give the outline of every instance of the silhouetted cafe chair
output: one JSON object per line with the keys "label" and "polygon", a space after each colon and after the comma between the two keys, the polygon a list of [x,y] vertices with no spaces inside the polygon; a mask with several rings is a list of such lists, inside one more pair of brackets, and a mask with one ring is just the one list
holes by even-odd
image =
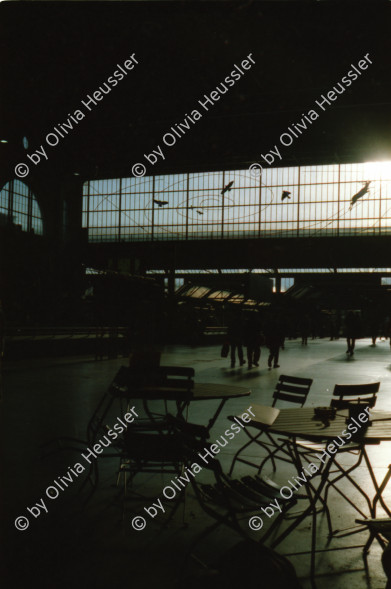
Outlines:
{"label": "silhouetted cafe chair", "polygon": [[351,403],[366,403],[372,409],[375,405],[380,385],[380,382],[374,382],[374,383],[354,385],[349,384],[347,385],[341,385],[337,384],[335,385],[331,402],[331,407],[338,409],[336,410],[347,409]]}
{"label": "silhouetted cafe chair", "polygon": [[[203,451],[208,445],[209,432],[206,426],[189,423],[182,417],[174,417],[168,414],[165,421],[165,427],[152,431],[141,431],[136,428],[129,428],[124,436],[124,450],[121,456],[121,463],[118,473],[117,486],[121,475],[124,477],[124,496],[127,494],[128,484],[132,485],[134,477],[141,473],[156,473],[184,475],[188,452],[189,442],[194,452]],[[186,488],[180,490],[174,502],[169,501],[170,515],[168,521],[173,517],[182,502],[185,513]]]}
{"label": "silhouetted cafe chair", "polygon": [[374,539],[376,538],[383,550],[382,557],[381,559],[384,571],[387,574],[388,582],[385,589],[391,589],[391,517],[386,518],[374,518],[361,520],[356,518],[356,522],[362,526],[358,531],[366,529],[369,531],[369,536],[367,541],[363,548],[363,555],[365,564],[367,568],[366,558],[370,547]]}
{"label": "silhouetted cafe chair", "polygon": [[[185,367],[159,366],[147,372],[128,367],[121,367],[98,404],[87,426],[87,439],[83,440],[69,437],[62,437],[47,443],[47,448],[52,442],[56,442],[56,450],[69,450],[83,452],[88,448],[92,448],[97,441],[107,434],[110,429],[106,422],[111,420],[110,411],[115,401],[120,404],[116,415],[122,417],[129,409],[135,399],[142,400],[146,416],[140,416],[126,429],[126,434],[118,436],[99,456],[97,460],[91,460],[89,473],[81,487],[90,481],[92,488],[91,497],[99,482],[99,459],[104,458],[120,458],[120,472],[127,478],[126,473],[130,473],[130,481],[139,471],[154,472],[179,472],[180,457],[171,437],[167,422],[168,402],[174,401],[178,417],[182,415],[192,397],[194,369]],[[147,401],[158,401],[164,405],[158,413],[150,409]]]}
{"label": "silhouetted cafe chair", "polygon": [[384,571],[387,575],[388,581],[385,589],[391,589],[391,517],[387,518],[377,518],[362,520],[356,519],[356,523],[363,525],[369,532],[369,538],[363,549],[363,554],[365,565],[366,563],[366,557],[369,551],[369,548],[375,538],[376,538],[383,550],[381,559]]}
{"label": "silhouetted cafe chair", "polygon": [[[94,412],[87,426],[87,439],[91,443],[102,429],[104,423],[114,401],[119,401],[121,411],[125,412],[124,402],[128,407],[131,400],[142,399],[146,417],[137,419],[134,428],[147,430],[165,427],[165,417],[168,412],[167,402],[171,401],[175,402],[177,415],[182,415],[191,398],[194,385],[194,369],[186,367],[164,366],[154,367],[148,370],[122,366],[118,371],[112,382]],[[162,401],[163,409],[158,412],[151,410],[148,401]]]}
{"label": "silhouetted cafe chair", "polygon": [[[271,423],[263,421],[261,408],[256,405],[252,405],[253,412],[258,414],[259,418],[254,418],[251,422],[244,426],[244,430],[249,439],[235,454],[228,474],[232,474],[236,462],[240,462],[257,468],[259,475],[266,460],[271,459],[274,472],[276,469],[275,458],[290,462],[292,462],[286,451],[283,450],[284,443],[276,439],[272,434],[268,432],[268,427]],[[278,401],[282,401],[292,403],[303,407],[308,396],[313,380],[308,378],[281,375],[274,391],[272,408],[274,408]],[[259,459],[255,462],[241,456],[246,449],[254,443],[267,451],[268,455],[262,462]],[[268,438],[268,441],[260,440],[261,436]],[[234,415],[227,418],[234,422]],[[275,418],[278,414],[278,411],[276,411]],[[250,430],[256,429],[254,433]]]}
{"label": "silhouetted cafe chair", "polygon": [[[176,415],[181,418],[191,399],[194,385],[194,369],[186,367],[158,366],[147,372],[128,367],[121,367],[109,388],[109,399],[98,407],[89,424],[89,438],[95,440],[102,429],[112,403],[115,397],[129,406],[136,400],[142,400],[145,415],[136,419],[127,429],[123,436],[121,452],[117,455],[120,459],[117,481],[123,476],[125,493],[136,475],[141,472],[180,473],[182,465],[182,456],[167,422],[168,402],[174,402],[176,409]],[[94,462],[90,470],[94,477],[96,486],[98,479],[98,463]],[[162,408],[158,411],[151,409],[150,402],[160,403]],[[198,433],[207,436],[206,430],[199,425]],[[106,457],[113,457],[109,452]]]}
{"label": "silhouetted cafe chair", "polygon": [[376,538],[383,550],[382,557],[382,562],[383,568],[388,578],[386,589],[391,589],[391,511],[383,499],[382,495],[391,477],[391,465],[389,465],[387,472],[379,486],[373,500],[373,509],[375,512],[377,503],[380,502],[388,517],[357,519],[355,521],[360,527],[355,529],[355,533],[366,529],[369,533],[367,541],[363,547],[364,562],[372,543]]}
{"label": "silhouetted cafe chair", "polygon": [[[360,440],[360,436],[364,433],[365,429],[360,429],[359,433],[359,437],[353,435],[352,440],[339,448],[334,460],[333,469],[330,473],[331,476],[325,490],[325,500],[327,501],[329,491],[332,488],[336,491],[357,510],[364,516],[365,515],[352,500],[349,494],[345,493],[337,483],[343,480],[348,480],[360,493],[364,498],[371,510],[371,503],[370,499],[363,489],[350,474],[353,471],[360,465],[364,457],[365,448]],[[380,382],[355,385],[335,385],[331,402],[331,407],[338,411],[349,409],[349,416],[356,416],[366,408],[372,408],[375,406],[380,385]],[[349,454],[357,457],[355,461],[346,468],[338,459],[343,454]]]}
{"label": "silhouetted cafe chair", "polygon": [[364,547],[364,553],[367,553],[375,537],[383,548],[391,541],[391,510],[385,502],[382,495],[388,484],[391,478],[391,463],[382,481],[378,487],[375,495],[372,501],[373,511],[376,512],[377,503],[380,503],[388,517],[374,518],[356,519],[356,523],[360,524],[369,530],[370,535],[367,542]]}
{"label": "silhouetted cafe chair", "polygon": [[[172,473],[179,474],[182,470],[185,457],[183,447],[182,438],[179,438],[176,431],[172,425],[172,421],[166,419],[164,428],[159,428],[154,431],[141,431],[136,427],[128,429],[124,436],[124,454],[123,469],[129,473],[131,482],[137,473],[146,472]],[[187,435],[192,437],[193,442],[200,450],[203,449],[209,436],[207,428],[201,425],[189,423],[183,420],[183,418],[177,418],[179,423],[185,423]]]}
{"label": "silhouetted cafe chair", "polygon": [[308,476],[308,472],[304,475],[303,453],[301,451],[300,444],[293,439],[288,438],[286,442],[287,449],[298,474],[301,473],[302,488],[303,494],[296,494],[297,498],[305,498],[308,502],[307,506],[299,513],[294,514],[293,521],[276,540],[272,541],[271,548],[276,548],[306,517],[311,517],[311,526],[310,530],[311,540],[310,550],[302,550],[302,541],[299,546],[300,552],[295,552],[285,553],[285,556],[289,556],[310,554],[310,577],[313,589],[316,587],[315,580],[316,569],[315,564],[317,549],[317,540],[319,535],[317,531],[317,516],[320,512],[325,514],[328,528],[328,540],[332,537],[333,532],[332,528],[330,512],[326,502],[322,496],[322,491],[327,481],[328,470],[327,465],[323,473],[321,468],[316,472],[311,472],[311,476]]}
{"label": "silhouetted cafe chair", "polygon": [[[365,426],[355,435],[353,435],[349,443],[344,439],[333,458],[333,462],[324,491],[324,500],[327,504],[329,492],[332,488],[364,517],[366,516],[357,503],[353,501],[349,493],[342,489],[338,482],[348,480],[364,498],[371,514],[373,508],[372,501],[363,488],[350,474],[362,463],[364,458],[368,464],[365,447],[361,438],[365,432]],[[375,405],[380,384],[379,382],[355,385],[335,385],[330,405],[337,413],[343,410],[349,410],[345,418],[350,422],[351,418]],[[317,456],[327,449],[327,444],[297,439],[295,443],[297,450],[305,460],[318,462]],[[357,458],[347,466],[342,465],[339,459],[342,454],[349,454]],[[341,537],[357,532],[357,529],[351,532],[345,533],[345,530],[338,530],[332,534]],[[320,464],[320,472],[324,465]],[[371,443],[367,439],[366,444]],[[382,501],[381,495],[378,500]]]}
{"label": "silhouetted cafe chair", "polygon": [[[194,463],[202,467],[189,478],[191,484],[197,500],[203,511],[213,519],[214,523],[206,528],[196,540],[192,548],[221,525],[226,525],[245,538],[249,538],[249,514],[258,514],[262,521],[256,518],[253,530],[258,522],[260,527],[256,531],[263,529],[263,520],[269,519],[261,509],[266,508],[274,504],[275,513],[270,517],[268,529],[258,537],[259,541],[263,542],[277,530],[287,513],[297,502],[295,493],[288,499],[284,499],[280,494],[280,487],[268,479],[264,480],[257,476],[245,476],[240,479],[235,479],[224,473],[221,464],[210,450],[206,462],[199,458],[199,440],[192,435],[187,422],[171,417],[173,428],[177,435],[178,441],[186,457],[184,465],[187,469],[195,471]],[[206,470],[212,479],[209,483],[201,482],[199,471]],[[202,452],[204,456],[210,446],[205,445]],[[280,508],[277,515],[276,500]],[[245,519],[244,525],[241,523]]]}
{"label": "silhouetted cafe chair", "polygon": [[[342,385],[336,384],[333,391],[332,398],[330,402],[330,407],[337,411],[348,409],[353,405],[365,405],[371,409],[375,406],[380,385],[380,382],[356,385],[354,384]],[[319,445],[309,443],[307,445],[310,449],[312,444],[314,451],[320,451]],[[348,451],[352,452],[354,450],[353,445],[346,445],[344,451]]]}
{"label": "silhouetted cafe chair", "polygon": [[387,546],[390,541],[391,537],[391,517],[386,518],[376,518],[360,519],[358,518],[355,520],[361,527],[359,531],[366,529],[369,531],[369,537],[366,543],[363,548],[363,553],[368,553],[371,545],[374,539],[377,539],[379,543],[383,549]]}

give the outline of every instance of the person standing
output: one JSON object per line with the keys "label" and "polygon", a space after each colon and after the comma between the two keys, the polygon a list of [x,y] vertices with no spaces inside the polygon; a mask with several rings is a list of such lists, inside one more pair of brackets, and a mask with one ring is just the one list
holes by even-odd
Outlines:
{"label": "person standing", "polygon": [[302,341],[301,342],[302,345],[307,345],[308,343],[308,337],[310,333],[310,319],[307,313],[302,313],[300,319],[299,324],[299,328]]}
{"label": "person standing", "polygon": [[244,337],[247,350],[248,369],[251,369],[253,365],[258,367],[261,353],[260,328],[260,324],[257,312],[252,312],[246,322],[245,327],[245,333]]}
{"label": "person standing", "polygon": [[372,309],[369,314],[368,322],[369,328],[369,334],[372,340],[372,346],[376,346],[376,341],[380,334],[380,328],[379,330],[380,325],[380,321],[378,316],[374,309]]}
{"label": "person standing", "polygon": [[278,316],[275,313],[271,318],[267,326],[265,336],[266,334],[266,344],[269,349],[268,363],[269,371],[272,367],[277,368],[281,367],[278,365],[279,358],[279,354],[280,348],[284,340],[284,334],[282,324]]}
{"label": "person standing", "polygon": [[238,356],[240,366],[244,365],[245,361],[243,355],[243,322],[242,315],[240,311],[234,311],[229,322],[227,334],[230,347],[231,355],[231,368],[235,368],[236,358],[236,349]]}
{"label": "person standing", "polygon": [[345,327],[348,350],[347,348],[346,354],[351,356],[354,355],[355,343],[358,336],[359,338],[360,323],[360,319],[357,313],[353,312],[354,311],[349,311],[346,317],[345,323]]}

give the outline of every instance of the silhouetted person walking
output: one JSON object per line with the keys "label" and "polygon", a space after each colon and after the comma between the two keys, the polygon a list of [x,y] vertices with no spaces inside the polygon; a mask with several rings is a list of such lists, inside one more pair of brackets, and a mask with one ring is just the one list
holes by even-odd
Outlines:
{"label": "silhouetted person walking", "polygon": [[238,354],[238,358],[241,366],[245,363],[243,356],[243,321],[242,316],[240,312],[234,312],[229,322],[227,334],[231,352],[231,368],[235,368],[236,356],[236,349]]}
{"label": "silhouetted person walking", "polygon": [[284,340],[284,336],[282,324],[280,320],[277,316],[273,316],[268,323],[266,330],[266,344],[269,349],[268,366],[271,370],[272,364],[274,368],[278,368],[279,352],[281,346]]}
{"label": "silhouetted person walking", "polygon": [[257,312],[253,312],[246,321],[245,326],[245,330],[244,339],[247,349],[247,354],[248,368],[251,369],[253,365],[258,367],[261,353],[260,340],[260,324]]}
{"label": "silhouetted person walking", "polygon": [[359,335],[360,325],[360,321],[359,317],[355,312],[349,311],[346,317],[345,324],[347,343],[348,348],[346,354],[351,356],[354,354],[355,344],[356,339]]}
{"label": "silhouetted person walking", "polygon": [[308,315],[303,313],[300,319],[299,327],[302,340],[301,343],[303,345],[307,345],[308,341],[308,337],[310,333],[310,320]]}

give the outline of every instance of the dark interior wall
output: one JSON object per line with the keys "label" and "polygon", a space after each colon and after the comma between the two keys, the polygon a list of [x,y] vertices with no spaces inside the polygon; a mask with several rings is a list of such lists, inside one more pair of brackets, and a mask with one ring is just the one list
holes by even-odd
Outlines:
{"label": "dark interior wall", "polygon": [[[47,316],[63,317],[64,301],[80,293],[82,263],[140,273],[153,268],[167,269],[186,268],[371,267],[390,266],[390,237],[364,238],[247,240],[89,245],[81,229],[82,179],[129,177],[133,164],[158,145],[167,131],[198,105],[198,99],[215,88],[241,59],[252,52],[256,64],[229,92],[203,115],[202,119],[167,152],[167,159],[149,169],[154,173],[245,168],[261,159],[279,140],[280,134],[312,108],[314,101],[334,85],[367,52],[374,64],[290,147],[284,150],[282,165],[354,162],[390,158],[390,125],[389,26],[389,3],[346,3],[176,2],[72,3],[2,3],[1,37],[4,50],[0,52],[4,115],[0,131],[9,143],[0,145],[1,185],[15,177],[15,164],[28,161],[31,169],[27,179],[40,205],[45,227],[45,238],[39,242],[31,236],[3,235],[0,256],[2,283],[10,305],[19,300],[32,311],[42,308]],[[86,117],[56,147],[48,148],[49,159],[34,166],[26,157],[45,144],[45,136],[68,117],[133,51],[141,64],[90,112],[84,107]],[[21,142],[25,135],[30,143],[26,151]]]}
{"label": "dark interior wall", "polygon": [[[82,288],[82,264],[85,257],[85,240],[81,229],[82,183],[78,177],[45,176],[41,174],[32,174],[31,178],[22,179],[32,190],[40,207],[43,223],[44,234],[41,236],[25,233],[12,226],[0,228],[0,297],[3,301],[8,323],[30,324],[69,321],[69,308],[73,305],[72,301],[80,295]],[[2,186],[10,179],[2,175]]]}
{"label": "dark interior wall", "polygon": [[[108,2],[4,3],[0,25],[3,50],[0,55],[4,107],[6,114],[0,128],[10,142],[0,153],[10,176],[16,163],[28,161],[22,143],[24,134],[29,138],[29,154],[45,143],[45,135],[69,116],[133,51],[141,63],[92,111],[85,110],[86,117],[56,147],[48,148],[48,161],[41,161],[34,169],[51,170],[84,173],[85,177],[127,177],[133,165],[160,143],[165,132],[198,106],[203,112],[203,118],[152,168],[155,173],[232,168],[258,161],[275,145],[288,126],[299,121],[321,95],[331,89],[364,54],[369,53],[373,62],[370,69],[290,147],[284,150],[283,164],[352,162],[390,158],[391,150],[388,130],[390,81],[387,57],[390,53],[389,2],[370,2],[365,3],[293,2],[123,2],[115,6]],[[207,112],[197,102],[206,93],[210,93],[232,70],[233,66],[251,52],[256,65]]]}

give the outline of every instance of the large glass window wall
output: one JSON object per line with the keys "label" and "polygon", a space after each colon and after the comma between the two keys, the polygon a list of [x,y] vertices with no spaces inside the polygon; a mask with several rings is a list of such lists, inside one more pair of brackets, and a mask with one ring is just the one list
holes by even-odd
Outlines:
{"label": "large glass window wall", "polygon": [[213,239],[363,235],[391,234],[391,161],[353,164],[272,168],[265,168],[257,178],[247,170],[193,173],[87,181],[83,187],[83,227],[88,228],[89,242]]}

